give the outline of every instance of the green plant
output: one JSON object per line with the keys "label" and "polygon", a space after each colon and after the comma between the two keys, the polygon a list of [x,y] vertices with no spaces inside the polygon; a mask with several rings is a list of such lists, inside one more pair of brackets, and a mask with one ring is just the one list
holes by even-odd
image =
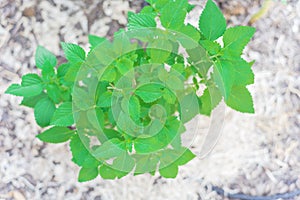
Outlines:
{"label": "green plant", "polygon": [[[249,63],[241,58],[243,50],[252,37],[255,31],[252,27],[240,26],[226,29],[226,22],[220,10],[212,1],[208,0],[199,20],[199,29],[184,23],[186,16],[194,7],[185,0],[148,0],[150,5],[143,8],[139,14],[128,13],[128,30],[121,30],[115,34],[113,42],[90,34],[89,39],[91,47],[87,55],[83,49],[75,44],[61,43],[68,63],[58,65],[55,55],[39,45],[36,52],[36,66],[41,70],[41,74],[28,74],[23,76],[21,84],[12,84],[5,93],[23,97],[22,105],[33,108],[37,124],[42,127],[51,127],[37,136],[42,142],[59,143],[69,141],[74,162],[81,167],[78,181],[87,181],[95,178],[100,174],[103,179],[121,178],[134,170],[135,175],[147,173],[154,175],[157,170],[165,178],[175,178],[178,172],[178,167],[185,164],[196,156],[188,148],[181,145],[181,135],[185,130],[185,123],[194,118],[197,114],[210,115],[212,111],[223,99],[228,106],[240,112],[254,113],[252,98],[246,86],[254,83],[254,75],[251,69],[253,62]],[[215,41],[223,36],[222,44]],[[204,88],[202,95],[196,92]],[[161,22],[161,28],[156,22]]]}

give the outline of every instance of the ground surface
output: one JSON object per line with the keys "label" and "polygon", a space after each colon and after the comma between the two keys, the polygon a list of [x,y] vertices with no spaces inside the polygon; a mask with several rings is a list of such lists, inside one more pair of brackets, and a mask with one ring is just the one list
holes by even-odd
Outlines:
{"label": "ground surface", "polygon": [[[212,153],[204,159],[195,159],[181,169],[177,178],[172,181],[144,175],[136,177],[130,176],[114,181],[104,181],[100,179],[82,184],[76,182],[78,169],[71,161],[68,145],[56,145],[44,144],[34,137],[40,130],[34,121],[33,110],[18,106],[20,98],[2,94],[10,83],[19,82],[19,77],[23,74],[36,71],[33,54],[38,44],[43,45],[58,55],[63,55],[59,46],[59,41],[79,43],[87,47],[87,34],[90,33],[102,36],[109,35],[126,24],[126,14],[128,10],[136,11],[140,9],[142,1],[131,2],[119,0],[108,1],[84,0],[0,0],[0,145],[0,199],[34,199],[38,200],[83,199],[107,200],[112,199],[225,199],[212,190],[212,186],[219,186],[232,193],[241,192],[251,195],[269,195],[293,191],[300,188],[300,29],[300,1],[289,1],[285,4],[274,1],[270,11],[266,16],[254,24],[257,29],[256,36],[246,50],[246,58],[257,60],[254,66],[257,81],[251,88],[255,101],[256,115],[241,114],[227,109],[221,138]],[[261,2],[246,0],[218,1],[231,25],[247,25],[251,15],[257,11]],[[203,2],[194,0],[197,7],[188,20],[197,25],[197,14],[201,13]],[[201,125],[199,130],[205,132],[209,127],[210,119],[201,117]],[[193,146],[196,153],[200,151],[200,144],[197,139]]]}

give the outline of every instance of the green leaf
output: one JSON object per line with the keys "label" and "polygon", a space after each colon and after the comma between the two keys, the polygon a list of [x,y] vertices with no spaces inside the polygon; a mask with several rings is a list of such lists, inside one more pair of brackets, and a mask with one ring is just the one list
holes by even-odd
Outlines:
{"label": "green leaf", "polygon": [[75,133],[75,131],[65,127],[53,127],[37,135],[37,139],[38,137],[41,141],[51,143],[62,143],[68,141]]}
{"label": "green leaf", "polygon": [[88,138],[84,136],[80,136],[76,134],[71,138],[70,147],[71,151],[73,156],[72,161],[78,165],[83,167],[88,168],[98,167],[100,164],[100,163],[90,152],[86,147],[86,145],[89,145],[89,140]]}
{"label": "green leaf", "polygon": [[35,96],[29,97],[24,97],[20,105],[26,106],[32,108],[34,108],[37,103],[42,99],[47,97],[48,96],[44,93],[42,93],[40,94]]}
{"label": "green leaf", "polygon": [[91,50],[95,48],[100,44],[105,41],[106,41],[106,38],[100,37],[93,35],[88,35],[89,42],[91,46]]}
{"label": "green leaf", "polygon": [[107,91],[103,93],[102,93],[98,99],[97,104],[97,106],[102,107],[111,107],[112,103],[112,92],[108,91]]}
{"label": "green leaf", "polygon": [[131,172],[135,165],[135,161],[134,160],[128,153],[124,151],[125,152],[123,152],[117,156],[117,157],[113,162],[112,167],[117,170],[123,172],[127,174],[130,172]]}
{"label": "green leaf", "polygon": [[104,143],[96,149],[95,150],[93,154],[97,159],[105,160],[108,159],[113,158],[118,156],[124,152],[125,146],[124,142],[121,142],[119,139],[115,138],[110,140],[109,140]]}
{"label": "green leaf", "polygon": [[208,39],[213,41],[217,39],[222,36],[226,29],[226,21],[221,11],[217,6],[212,0],[208,0],[206,5],[201,15],[199,23],[199,27],[203,35]]}
{"label": "green leaf", "polygon": [[97,166],[96,168],[83,168],[85,167],[81,168],[80,172],[79,173],[78,181],[80,182],[84,182],[89,181],[95,179],[98,175],[98,170]]}
{"label": "green leaf", "polygon": [[27,74],[22,77],[22,81],[21,85],[16,84],[12,84],[5,92],[7,94],[11,94],[17,96],[29,97],[36,96],[42,93],[43,89],[42,81],[40,77],[36,74]]}
{"label": "green leaf", "polygon": [[173,47],[171,43],[168,40],[164,39],[156,39],[151,43],[149,44],[148,49],[149,50],[152,63],[158,63],[160,64],[166,62],[169,57],[172,51]]}
{"label": "green leaf", "polygon": [[211,113],[214,108],[221,102],[222,98],[222,94],[221,94],[219,89],[213,85],[212,86],[208,86],[204,91],[203,95],[200,97],[201,105],[200,113],[204,115],[210,116]]}
{"label": "green leaf", "polygon": [[169,1],[162,9],[160,13],[161,14],[160,19],[163,26],[167,29],[171,29],[176,30],[180,28],[184,23],[185,18],[187,13],[187,10],[189,5],[187,1],[188,0],[172,0],[174,1]]}
{"label": "green leaf", "polygon": [[243,86],[236,86],[232,88],[231,93],[227,100],[225,101],[227,105],[235,110],[239,111],[243,113],[254,113],[254,109],[253,100],[251,95],[247,88]]}
{"label": "green leaf", "polygon": [[178,150],[176,151],[178,152],[176,152],[179,156],[176,161],[175,161],[177,165],[182,166],[180,165],[184,165],[186,164],[194,158],[196,157],[195,154],[194,154],[187,148],[182,148]]}
{"label": "green leaf", "polygon": [[45,99],[41,99],[35,106],[34,109],[34,113],[37,124],[42,127],[45,127],[49,125],[52,117],[56,109],[55,104],[48,98],[43,98]]}
{"label": "green leaf", "polygon": [[150,103],[153,102],[162,97],[163,86],[159,84],[152,83],[150,84],[143,85],[136,90],[135,93],[137,95],[146,103]]}
{"label": "green leaf", "polygon": [[235,79],[235,75],[234,70],[235,67],[232,62],[225,60],[217,60],[215,63],[214,67],[213,78],[216,84],[220,90],[225,99],[226,100],[230,94],[231,90],[232,86],[233,87]]}
{"label": "green leaf", "polygon": [[61,45],[65,54],[66,57],[69,62],[74,63],[80,63],[85,61],[85,57],[86,55],[84,50],[79,46],[75,44],[67,43],[62,42]]}
{"label": "green leaf", "polygon": [[238,56],[238,57],[242,54],[243,50],[253,36],[255,32],[255,28],[247,26],[238,26],[236,27],[235,27],[227,29],[223,37],[224,47],[223,54],[224,52],[224,57],[229,58]]}
{"label": "green leaf", "polygon": [[122,58],[122,59],[118,61],[116,66],[119,71],[122,75],[124,75],[129,72],[129,71],[133,69],[134,62],[131,60],[127,58]]}
{"label": "green leaf", "polygon": [[132,96],[129,101],[129,113],[131,117],[134,121],[138,121],[140,117],[141,108],[139,100],[136,96]]}
{"label": "green leaf", "polygon": [[181,121],[184,123],[189,121],[194,118],[198,113],[199,115],[199,105],[198,98],[196,94],[197,93],[192,92],[188,94],[183,96],[182,100],[181,98],[179,103],[180,105],[180,110],[179,110]]}
{"label": "green leaf", "polygon": [[200,42],[201,46],[207,50],[210,55],[215,55],[220,52],[221,48],[220,44],[219,44],[216,42],[208,40],[201,40]]}
{"label": "green leaf", "polygon": [[128,21],[128,30],[142,29],[145,28],[155,28],[156,26],[155,15],[151,14],[145,14],[139,13],[141,14],[133,14],[129,16]]}
{"label": "green leaf", "polygon": [[178,165],[177,165],[174,163],[166,167],[160,168],[159,171],[160,175],[165,178],[175,178],[177,176],[178,172]]}
{"label": "green leaf", "polygon": [[180,35],[180,33],[177,39],[183,46],[183,47],[187,48],[191,48],[196,45],[197,45],[200,38],[201,38],[200,33],[195,27],[190,24],[186,24],[188,25],[183,25],[178,31],[184,35]]}
{"label": "green leaf", "polygon": [[36,51],[35,58],[36,66],[41,69],[50,68],[52,68],[56,66],[57,65],[57,61],[56,56],[45,48],[41,46],[38,46]]}
{"label": "green leaf", "polygon": [[53,102],[57,104],[60,103],[61,99],[61,94],[59,86],[55,84],[47,84],[46,87],[47,93],[49,97]]}
{"label": "green leaf", "polygon": [[100,167],[99,172],[102,178],[105,179],[110,179],[121,178],[126,175],[128,174],[113,168],[109,165],[108,165],[105,164]]}
{"label": "green leaf", "polygon": [[56,110],[53,116],[51,121],[51,125],[60,126],[70,126],[74,124],[73,114],[72,109],[72,103],[70,102],[64,102],[66,103],[62,103]]}
{"label": "green leaf", "polygon": [[150,173],[155,172],[159,161],[159,157],[154,154],[135,154],[134,157],[136,164],[134,175],[142,174],[146,173]]}

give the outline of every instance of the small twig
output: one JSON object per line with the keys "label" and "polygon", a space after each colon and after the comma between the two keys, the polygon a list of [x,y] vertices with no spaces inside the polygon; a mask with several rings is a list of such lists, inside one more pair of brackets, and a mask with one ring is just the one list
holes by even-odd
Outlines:
{"label": "small twig", "polygon": [[221,188],[216,186],[212,186],[212,190],[216,192],[218,195],[231,199],[250,200],[267,200],[286,199],[295,199],[293,198],[300,195],[300,189],[298,189],[294,191],[286,193],[282,193],[269,196],[253,196],[240,193],[233,194],[231,193],[227,193]]}

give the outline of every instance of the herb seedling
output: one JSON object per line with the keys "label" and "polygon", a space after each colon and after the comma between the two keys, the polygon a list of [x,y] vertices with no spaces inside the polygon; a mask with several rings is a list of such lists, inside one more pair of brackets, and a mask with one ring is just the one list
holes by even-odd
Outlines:
{"label": "herb seedling", "polygon": [[[21,105],[33,108],[36,121],[39,126],[48,129],[36,136],[42,141],[52,143],[62,143],[70,140],[70,147],[74,162],[81,167],[78,180],[82,182],[92,180],[99,175],[105,179],[122,178],[134,170],[134,175],[149,173],[153,175],[158,171],[164,178],[176,178],[178,171],[178,167],[187,163],[196,156],[181,143],[181,135],[185,130],[185,124],[199,114],[210,116],[213,109],[223,100],[229,107],[244,113],[254,113],[253,100],[246,86],[254,83],[254,75],[251,69],[253,62],[249,63],[241,57],[244,48],[253,36],[255,29],[251,27],[241,26],[226,29],[226,21],[220,10],[212,0],[208,0],[199,20],[199,27],[195,27],[190,24],[185,24],[186,15],[195,7],[186,0],[147,0],[150,5],[143,8],[139,14],[128,13],[128,30],[119,30],[112,41],[92,35],[89,36],[90,50],[88,54],[76,44],[61,43],[67,62],[58,65],[56,56],[40,45],[37,49],[35,59],[37,68],[41,69],[41,74],[28,74],[23,76],[21,84],[12,84],[5,93],[23,97]],[[204,87],[202,95],[198,95],[197,90]],[[215,41],[222,37],[222,45]],[[180,46],[185,50],[185,54],[180,52]],[[158,20],[162,27],[158,27]]]}

